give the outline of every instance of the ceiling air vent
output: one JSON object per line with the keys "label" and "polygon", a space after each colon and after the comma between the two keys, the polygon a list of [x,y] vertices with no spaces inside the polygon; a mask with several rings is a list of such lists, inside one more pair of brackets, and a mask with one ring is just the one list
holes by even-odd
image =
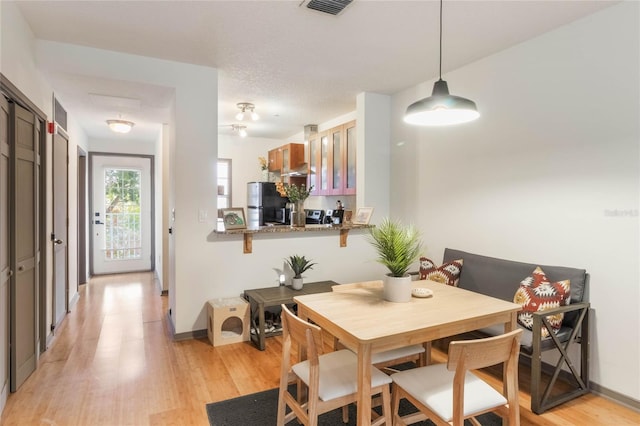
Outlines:
{"label": "ceiling air vent", "polygon": [[351,0],[309,0],[306,7],[315,10],[333,15],[337,15],[353,1]]}

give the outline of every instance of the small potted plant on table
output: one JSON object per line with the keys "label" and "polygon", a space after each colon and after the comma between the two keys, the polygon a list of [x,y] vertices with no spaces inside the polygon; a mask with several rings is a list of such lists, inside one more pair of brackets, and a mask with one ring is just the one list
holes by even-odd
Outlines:
{"label": "small potted plant on table", "polygon": [[311,260],[307,260],[304,256],[293,255],[285,259],[286,262],[292,270],[294,274],[292,281],[292,288],[296,290],[302,289],[303,285],[303,280],[302,273],[312,268],[317,263],[312,263]]}

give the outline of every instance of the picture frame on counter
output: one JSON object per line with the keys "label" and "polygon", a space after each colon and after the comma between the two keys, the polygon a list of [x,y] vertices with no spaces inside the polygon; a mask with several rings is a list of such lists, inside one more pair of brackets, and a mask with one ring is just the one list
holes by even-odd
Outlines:
{"label": "picture frame on counter", "polygon": [[244,212],[244,208],[226,208],[222,210],[222,218],[225,230],[238,229],[246,229],[246,221]]}
{"label": "picture frame on counter", "polygon": [[360,207],[362,208],[358,208],[355,218],[353,220],[353,224],[366,225],[368,225],[370,221],[373,211],[373,207]]}

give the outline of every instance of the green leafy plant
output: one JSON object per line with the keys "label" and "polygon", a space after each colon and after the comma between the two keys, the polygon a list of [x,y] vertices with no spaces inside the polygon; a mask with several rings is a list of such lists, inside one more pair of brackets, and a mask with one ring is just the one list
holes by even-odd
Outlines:
{"label": "green leafy plant", "polygon": [[311,260],[307,260],[304,256],[293,255],[288,258],[285,258],[285,262],[289,265],[294,273],[294,278],[302,278],[302,273],[312,268],[317,263],[312,263]]}
{"label": "green leafy plant", "polygon": [[261,170],[264,171],[268,169],[267,159],[264,157],[258,157],[258,159],[260,167]]}
{"label": "green leafy plant", "polygon": [[289,198],[290,202],[295,203],[306,200],[310,195],[314,187],[312,184],[307,191],[306,184],[302,184],[299,188],[296,184],[291,184],[286,186],[285,187],[285,192],[287,197]]}
{"label": "green leafy plant", "polygon": [[369,239],[378,254],[377,261],[387,267],[392,277],[405,277],[410,266],[421,256],[422,245],[420,233],[413,225],[405,226],[400,222],[384,218],[380,225],[370,229]]}

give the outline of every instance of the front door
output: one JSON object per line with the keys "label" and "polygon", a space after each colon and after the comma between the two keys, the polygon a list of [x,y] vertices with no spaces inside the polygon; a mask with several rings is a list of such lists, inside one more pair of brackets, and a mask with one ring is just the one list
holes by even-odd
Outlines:
{"label": "front door", "polygon": [[53,138],[53,232],[51,236],[53,247],[53,329],[61,322],[67,313],[68,307],[68,242],[68,139],[60,133],[56,133]]}
{"label": "front door", "polygon": [[91,155],[92,185],[92,210],[91,214],[92,244],[92,274],[101,274],[151,270],[153,257],[152,236],[152,161],[152,157]]}

